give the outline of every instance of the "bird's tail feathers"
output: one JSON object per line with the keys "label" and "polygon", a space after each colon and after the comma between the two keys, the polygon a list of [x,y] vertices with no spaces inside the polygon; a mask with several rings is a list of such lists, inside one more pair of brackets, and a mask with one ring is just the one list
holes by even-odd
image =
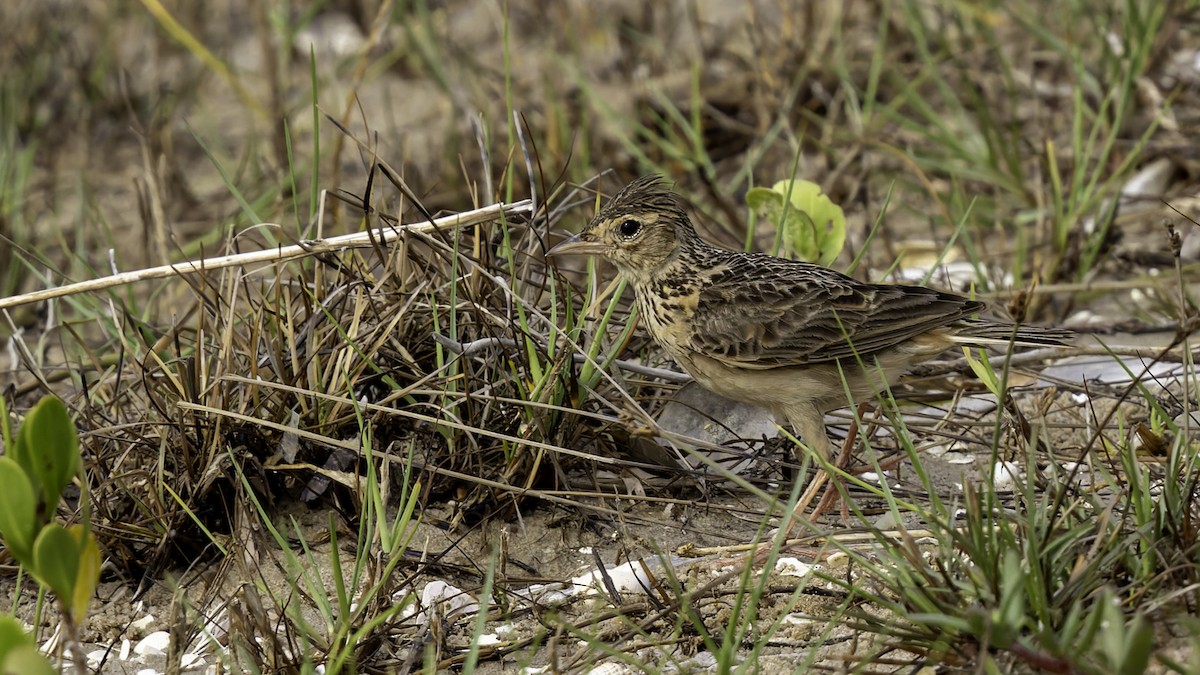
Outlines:
{"label": "bird's tail feathers", "polygon": [[1068,346],[1076,336],[1074,332],[1065,329],[981,320],[965,320],[962,327],[951,339],[956,343],[977,346],[991,346],[1008,347],[1013,346],[1036,347],[1045,347]]}

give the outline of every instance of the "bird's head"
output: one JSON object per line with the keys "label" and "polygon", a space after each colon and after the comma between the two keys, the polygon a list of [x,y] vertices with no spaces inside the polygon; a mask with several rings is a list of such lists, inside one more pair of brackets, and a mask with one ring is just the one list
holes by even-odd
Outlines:
{"label": "bird's head", "polygon": [[675,259],[681,248],[699,241],[679,200],[658,175],[651,175],[636,179],[619,192],[578,234],[560,243],[549,251],[547,255],[582,254],[600,256],[613,263],[622,274],[634,280],[650,278],[665,265]]}

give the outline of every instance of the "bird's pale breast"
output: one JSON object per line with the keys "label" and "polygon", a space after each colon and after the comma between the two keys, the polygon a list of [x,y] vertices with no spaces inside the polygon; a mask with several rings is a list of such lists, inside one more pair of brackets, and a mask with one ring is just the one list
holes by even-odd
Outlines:
{"label": "bird's pale breast", "polygon": [[690,342],[692,318],[698,305],[701,290],[701,286],[696,280],[679,277],[670,277],[650,282],[644,287],[635,289],[639,310],[642,315],[644,324],[655,341],[664,347],[673,357],[677,357],[680,345]]}

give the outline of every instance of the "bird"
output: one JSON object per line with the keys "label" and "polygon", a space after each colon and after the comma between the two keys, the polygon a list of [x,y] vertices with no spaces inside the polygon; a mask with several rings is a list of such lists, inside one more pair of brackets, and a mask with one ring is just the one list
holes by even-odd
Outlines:
{"label": "bird", "polygon": [[825,413],[873,398],[917,365],[957,345],[1065,346],[1072,336],[1070,331],[977,318],[986,303],[961,295],[920,286],[863,282],[825,266],[760,253],[729,250],[708,244],[697,234],[681,200],[660,175],[647,175],[628,183],[577,233],[547,251],[548,256],[583,254],[607,259],[633,290],[641,320],[655,342],[704,388],[730,399],[758,405],[771,411],[780,425],[788,423],[810,450],[829,463],[831,446],[824,422]]}

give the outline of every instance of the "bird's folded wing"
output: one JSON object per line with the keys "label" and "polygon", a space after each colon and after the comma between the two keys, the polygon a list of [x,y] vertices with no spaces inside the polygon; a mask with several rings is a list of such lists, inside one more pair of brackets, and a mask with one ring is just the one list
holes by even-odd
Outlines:
{"label": "bird's folded wing", "polygon": [[798,263],[763,268],[761,257],[752,265],[734,265],[712,276],[699,295],[696,311],[692,317],[687,348],[732,366],[755,369],[824,363],[841,359],[864,358],[981,310],[983,303],[921,287],[861,283],[827,269]]}

